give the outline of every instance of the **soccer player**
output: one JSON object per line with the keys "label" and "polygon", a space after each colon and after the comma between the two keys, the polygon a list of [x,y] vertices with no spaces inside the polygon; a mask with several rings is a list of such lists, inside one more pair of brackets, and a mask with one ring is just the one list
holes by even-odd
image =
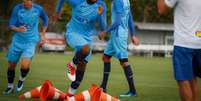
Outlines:
{"label": "soccer player", "polygon": [[[67,63],[67,74],[70,80],[73,81],[70,86],[68,91],[67,96],[73,96],[76,92],[76,90],[79,86],[83,78],[85,71],[86,66],[91,55],[91,51],[93,40],[92,41],[92,36],[97,34],[96,29],[96,23],[99,23],[100,29],[101,31],[105,30],[106,26],[106,8],[105,3],[101,0],[66,0],[71,6],[72,8],[72,16],[66,27],[67,29],[65,36],[68,44],[75,50],[75,54],[71,62]],[[65,1],[65,0],[59,0],[59,2],[57,6],[57,13],[55,17],[58,18],[60,14],[61,8]],[[103,38],[105,34],[101,34],[100,37]]]}
{"label": "soccer player", "polygon": [[[16,91],[18,92],[22,90],[24,81],[28,73],[29,73],[31,61],[34,55],[36,46],[38,41],[39,41],[41,36],[42,40],[45,40],[45,36],[44,35],[46,31],[48,24],[48,17],[41,6],[38,5],[33,3],[32,0],[23,0],[23,3],[19,4],[13,8],[12,15],[11,15],[9,23],[9,27],[14,33],[13,32],[13,37],[11,45],[7,55],[8,61],[8,69],[7,73],[8,85],[6,89],[3,93],[4,94],[9,94],[14,91],[14,86],[13,84],[15,76],[15,70],[16,66],[20,59],[21,57],[21,70],[20,68],[21,74],[19,80],[16,86]],[[39,16],[42,19],[43,23],[43,28],[39,38],[39,35],[38,27],[39,21]]]}
{"label": "soccer player", "polygon": [[166,14],[172,7],[174,10],[174,42],[173,59],[173,63],[175,79],[176,79],[179,87],[179,91],[181,98],[182,101],[200,101],[199,98],[199,84],[197,78],[197,77],[201,77],[201,25],[201,12],[200,14],[201,1],[199,0],[158,0],[158,10],[160,14]]}
{"label": "soccer player", "polygon": [[130,8],[130,4],[129,0],[113,0],[112,3],[112,26],[105,32],[112,32],[111,37],[105,50],[104,51],[103,59],[104,65],[104,71],[103,78],[101,86],[106,93],[106,88],[111,68],[111,57],[113,56],[119,59],[121,65],[124,71],[129,87],[130,90],[126,93],[119,96],[121,97],[125,97],[136,96],[136,91],[133,80],[133,73],[130,65],[128,62],[128,49],[127,51],[128,45],[127,46],[128,36],[129,30],[130,32],[132,42],[136,45],[139,45],[139,40],[135,35],[135,31],[133,19]]}

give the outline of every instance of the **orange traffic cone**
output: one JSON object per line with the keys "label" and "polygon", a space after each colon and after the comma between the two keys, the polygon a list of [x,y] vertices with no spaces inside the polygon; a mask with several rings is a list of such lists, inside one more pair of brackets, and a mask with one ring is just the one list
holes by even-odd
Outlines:
{"label": "orange traffic cone", "polygon": [[94,92],[98,89],[99,89],[97,85],[93,84],[92,84],[90,88],[87,90],[77,94],[76,95],[71,97],[66,97],[68,98],[63,101],[99,101],[95,99],[97,98],[93,98]]}
{"label": "orange traffic cone", "polygon": [[40,94],[40,92],[41,86],[37,87],[33,89],[32,90],[25,93],[19,96],[19,98],[20,100],[24,100],[26,98],[39,98]]}
{"label": "orange traffic cone", "polygon": [[65,97],[65,93],[64,93],[61,91],[53,87],[52,83],[50,82],[52,81],[46,80],[44,84],[43,84],[41,89],[40,92],[40,100],[42,101],[46,101],[48,99],[49,100],[53,99],[56,100],[63,101]]}
{"label": "orange traffic cone", "polygon": [[120,101],[120,100],[114,97],[113,97],[110,95],[106,93],[104,93],[102,89],[99,91],[100,97],[100,99],[96,101]]}

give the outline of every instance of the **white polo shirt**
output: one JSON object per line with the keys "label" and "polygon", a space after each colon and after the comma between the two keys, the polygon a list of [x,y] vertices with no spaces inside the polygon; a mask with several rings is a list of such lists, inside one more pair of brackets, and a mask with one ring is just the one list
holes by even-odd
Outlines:
{"label": "white polo shirt", "polygon": [[174,44],[175,46],[179,46],[189,48],[197,49],[201,49],[201,0],[165,0],[166,5],[171,8],[174,8]]}

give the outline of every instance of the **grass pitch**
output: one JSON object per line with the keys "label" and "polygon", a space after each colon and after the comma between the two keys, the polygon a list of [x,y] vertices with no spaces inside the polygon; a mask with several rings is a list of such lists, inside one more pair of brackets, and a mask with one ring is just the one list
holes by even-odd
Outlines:
{"label": "grass pitch", "polygon": [[[173,77],[171,58],[158,58],[138,57],[130,56],[129,61],[133,68],[136,87],[138,92],[138,96],[134,97],[121,99],[121,101],[179,101],[179,95],[177,89],[177,85]],[[66,92],[70,82],[65,75],[65,68],[66,62],[71,60],[72,54],[66,54],[68,55],[51,53],[41,54],[36,54],[33,60],[30,73],[28,76],[23,89],[20,93],[16,94],[16,93],[6,96],[1,94],[7,85],[6,75],[7,67],[7,62],[5,57],[6,53],[0,53],[0,101],[19,101],[18,98],[19,94],[25,92],[34,88],[42,84],[46,80],[51,80],[54,86],[62,91]],[[103,68],[103,64],[101,59],[101,55],[97,54],[92,56],[87,68],[84,79],[79,88],[78,92],[82,91],[86,89],[93,83],[100,84],[102,79]],[[109,80],[108,85],[108,93],[114,96],[117,96],[122,93],[127,92],[128,88],[127,82],[122,69],[119,64],[118,60],[114,59],[112,61],[112,69]],[[19,76],[19,64],[16,70],[15,85],[17,81]],[[29,99],[25,101],[39,101],[36,99]]]}

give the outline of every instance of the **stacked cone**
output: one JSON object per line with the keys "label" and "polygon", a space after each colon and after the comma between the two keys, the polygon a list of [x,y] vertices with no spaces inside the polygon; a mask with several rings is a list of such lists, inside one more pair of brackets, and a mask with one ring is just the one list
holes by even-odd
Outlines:
{"label": "stacked cone", "polygon": [[46,80],[42,87],[40,91],[40,100],[42,101],[46,101],[47,99],[50,100],[56,100],[63,101],[65,97],[66,94],[59,90],[53,87],[52,83],[48,80]]}
{"label": "stacked cone", "polygon": [[26,98],[39,98],[40,94],[40,92],[41,86],[37,87],[33,89],[32,90],[25,93],[19,96],[19,98],[20,100],[24,100]]}
{"label": "stacked cone", "polygon": [[30,98],[40,98],[41,100],[42,101],[46,101],[46,99],[51,100],[56,100],[63,101],[65,97],[65,93],[64,93],[61,91],[53,87],[51,82],[48,80],[46,80],[44,84],[41,86],[35,88],[30,91],[27,92],[19,96],[19,99],[22,100]]}
{"label": "stacked cone", "polygon": [[95,100],[93,99],[97,99],[93,97],[94,94],[97,89],[99,89],[98,86],[97,86],[94,84],[93,83],[89,89],[77,94],[76,95],[71,97],[67,97],[64,101],[97,101],[99,100]]}
{"label": "stacked cone", "polygon": [[116,98],[111,96],[111,95],[108,94],[103,92],[103,90],[94,84],[92,84],[92,85],[88,90],[84,91],[83,92],[71,97],[66,97],[68,98],[63,101],[120,101],[120,100]]}
{"label": "stacked cone", "polygon": [[48,80],[46,80],[44,84],[41,86],[37,87],[32,90],[21,95],[19,97],[20,100],[24,100],[26,98],[40,98],[41,101],[51,100],[68,101],[120,101],[120,100],[116,98],[111,96],[108,94],[103,92],[103,90],[94,84],[91,85],[88,90],[86,90],[71,97],[66,97],[66,94],[59,90],[53,87],[52,83]]}

